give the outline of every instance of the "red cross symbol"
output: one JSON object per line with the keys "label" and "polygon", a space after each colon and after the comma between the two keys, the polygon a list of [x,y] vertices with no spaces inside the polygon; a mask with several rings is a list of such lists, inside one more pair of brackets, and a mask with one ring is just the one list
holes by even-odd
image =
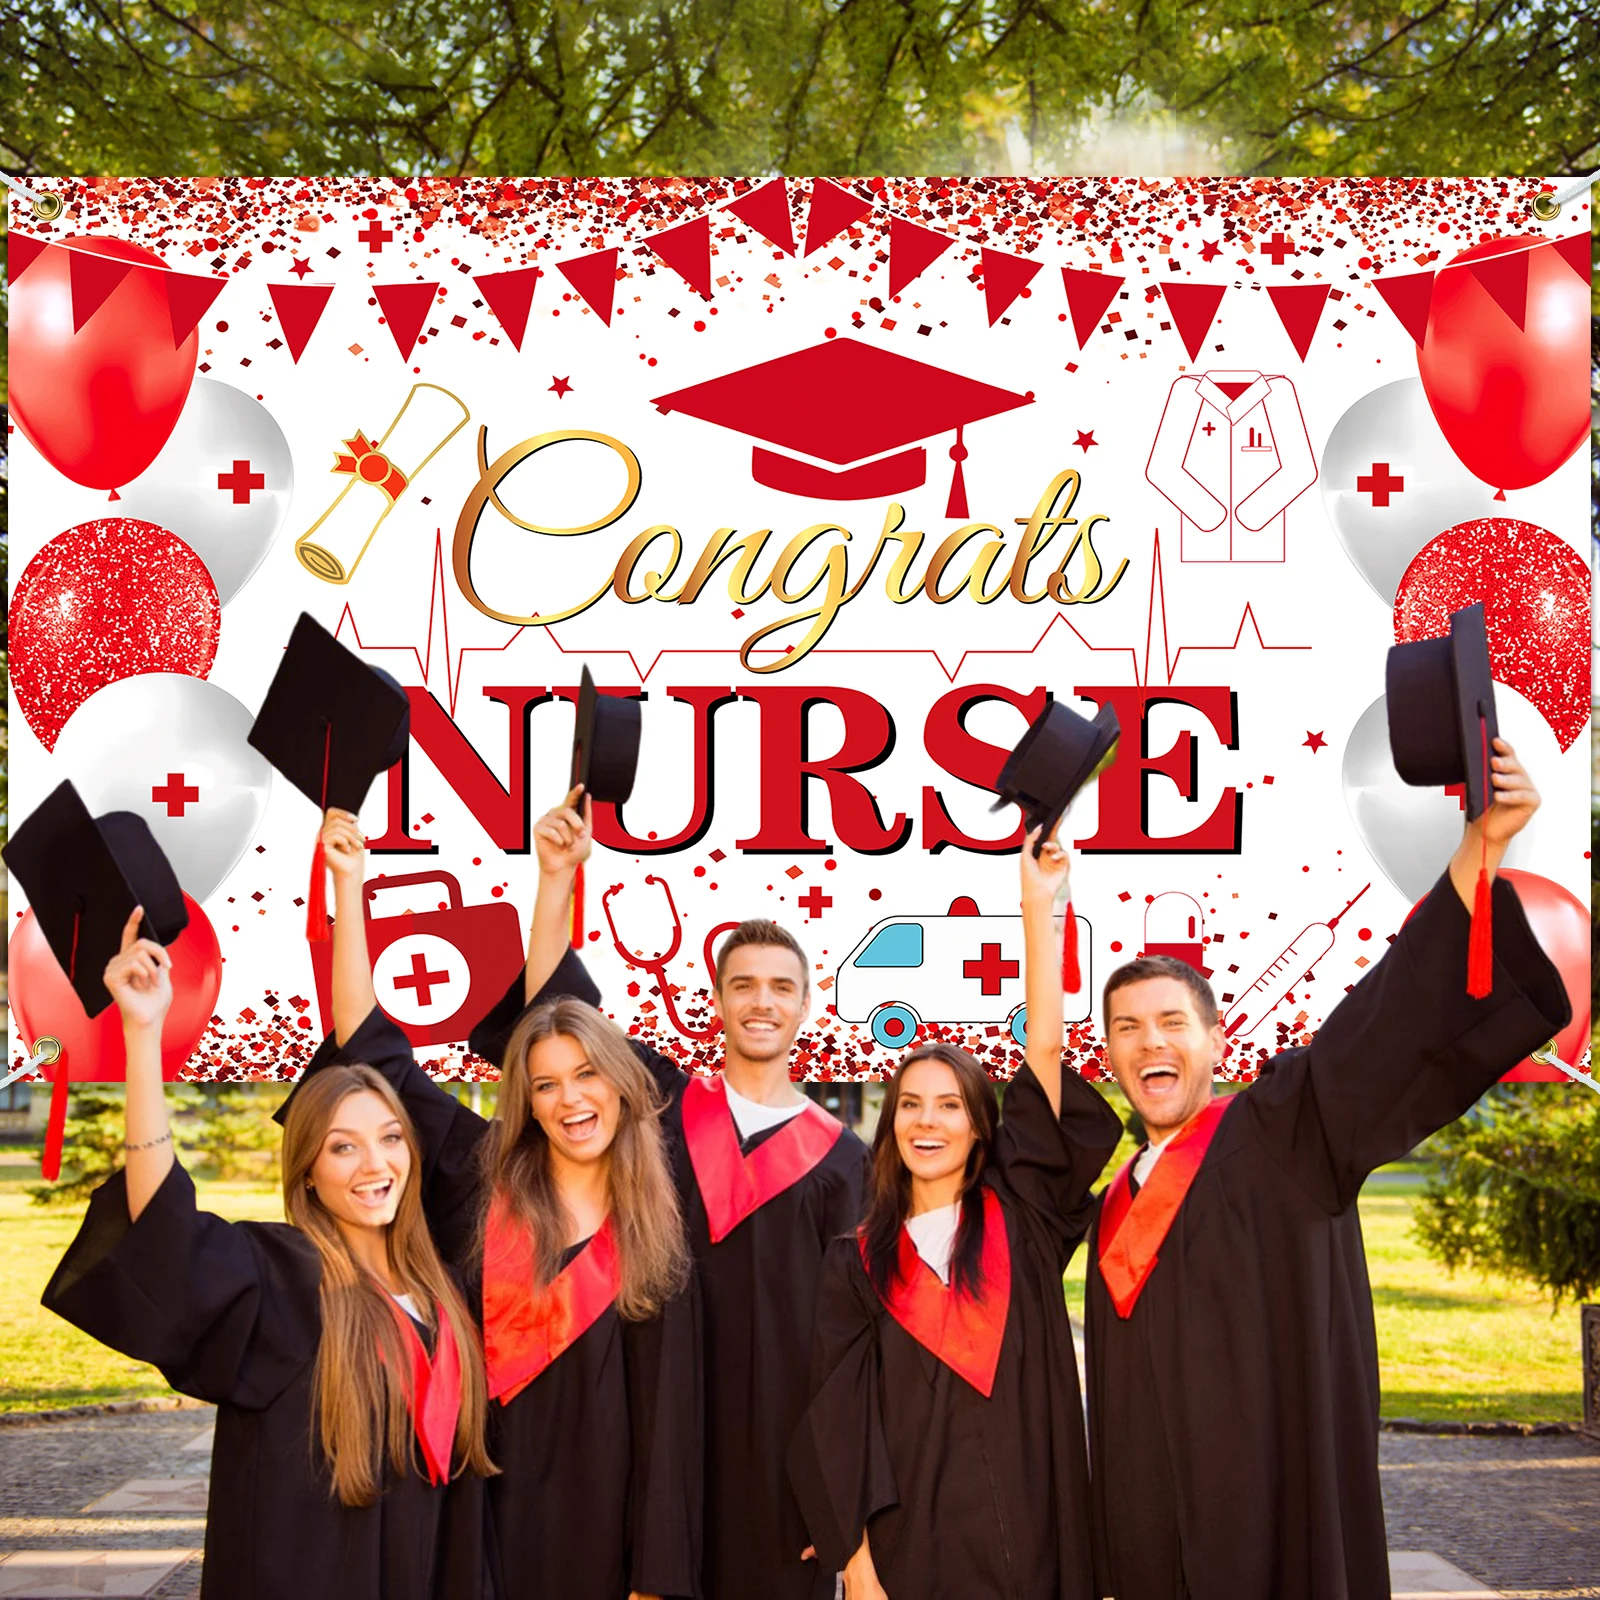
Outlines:
{"label": "red cross symbol", "polygon": [[431,1005],[431,986],[446,982],[450,974],[446,971],[430,972],[422,953],[413,954],[411,974],[393,979],[395,988],[410,987],[416,991],[418,1002],[423,1006]]}
{"label": "red cross symbol", "polygon": [[1359,476],[1356,481],[1357,493],[1370,493],[1375,507],[1389,507],[1391,494],[1398,494],[1404,490],[1404,476],[1391,476],[1388,463],[1373,463],[1369,474]]}
{"label": "red cross symbol", "polygon": [[1280,232],[1275,232],[1269,242],[1261,247],[1262,253],[1269,256],[1275,265],[1281,265],[1287,255],[1298,253],[1296,246]]}
{"label": "red cross symbol", "polygon": [[980,958],[965,960],[963,967],[963,976],[969,978],[978,978],[981,982],[981,994],[986,995],[998,995],[1001,991],[1001,979],[1018,976],[1020,970],[1018,961],[1001,959],[1001,946],[997,943],[982,943]]}
{"label": "red cross symbol", "polygon": [[380,253],[383,245],[394,237],[392,231],[382,227],[376,218],[370,220],[366,228],[357,234],[358,239],[368,244],[370,253]]}
{"label": "red cross symbol", "polygon": [[185,815],[185,804],[198,801],[201,792],[195,786],[186,786],[182,773],[169,773],[165,787],[153,787],[151,793],[152,801],[166,804],[168,817],[181,817]]}
{"label": "red cross symbol", "polygon": [[1209,437],[1216,431],[1215,425],[1208,421],[1203,427],[1202,431]]}
{"label": "red cross symbol", "polygon": [[833,904],[833,898],[822,893],[819,886],[813,884],[805,895],[798,897],[797,904],[807,910],[810,919],[814,920],[820,918],[823,910]]}
{"label": "red cross symbol", "polygon": [[257,472],[252,472],[250,461],[235,459],[231,474],[218,474],[217,488],[231,491],[232,501],[235,505],[250,503],[252,489],[264,489],[265,483],[264,474]]}

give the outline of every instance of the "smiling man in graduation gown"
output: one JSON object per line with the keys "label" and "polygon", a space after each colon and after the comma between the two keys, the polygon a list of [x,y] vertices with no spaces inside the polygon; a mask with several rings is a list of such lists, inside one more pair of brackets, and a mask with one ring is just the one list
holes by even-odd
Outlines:
{"label": "smiling man in graduation gown", "polygon": [[[788,1072],[791,1049],[808,1011],[809,973],[796,941],[770,921],[752,920],[729,934],[716,961],[714,1004],[723,1025],[724,1069],[716,1078],[690,1076],[670,1057],[633,1042],[666,1100],[665,1125],[702,1295],[706,1388],[704,1590],[707,1600],[833,1600],[835,1575],[801,1556],[809,1540],[785,1472],[785,1454],[806,1402],[818,1280],[828,1243],[854,1229],[860,1218],[868,1157],[860,1140],[793,1086]],[[541,870],[526,973],[472,1035],[473,1050],[495,1061],[523,1009],[565,994],[599,1005],[601,995],[567,939],[571,884],[592,843],[587,811],[575,792],[536,824]]]}
{"label": "smiling man in graduation gown", "polygon": [[[1357,1600],[1390,1594],[1377,1454],[1379,1391],[1374,1319],[1356,1203],[1364,1178],[1467,1110],[1501,1075],[1566,1025],[1571,1009],[1559,974],[1536,942],[1511,884],[1491,879],[1508,843],[1540,802],[1509,746],[1492,738],[1495,802],[1470,823],[1447,873],[1416,910],[1382,959],[1332,1012],[1308,1046],[1279,1054],[1244,1092],[1213,1098],[1212,1076],[1225,1042],[1208,984],[1186,964],[1156,956],[1113,972],[1105,991],[1108,1064],[1151,1138],[1106,1190],[1091,1247],[1087,1294],[1088,1400],[1099,1594],[1126,1600]],[[1475,999],[1467,991],[1469,930],[1492,912],[1492,987]]]}

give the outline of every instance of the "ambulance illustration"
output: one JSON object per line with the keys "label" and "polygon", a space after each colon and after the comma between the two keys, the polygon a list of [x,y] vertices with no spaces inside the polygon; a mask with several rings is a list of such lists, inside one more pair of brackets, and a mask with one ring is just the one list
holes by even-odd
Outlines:
{"label": "ambulance illustration", "polygon": [[[889,1050],[912,1047],[924,1024],[1003,1024],[1020,1045],[1026,1041],[1022,916],[985,916],[971,897],[959,897],[944,914],[894,916],[875,923],[838,968],[835,986],[835,1010],[842,1021],[868,1024],[875,1041]],[[1076,916],[1082,986],[1064,995],[1064,1021],[1083,1021],[1091,1014],[1093,986],[1090,925],[1084,917]]]}

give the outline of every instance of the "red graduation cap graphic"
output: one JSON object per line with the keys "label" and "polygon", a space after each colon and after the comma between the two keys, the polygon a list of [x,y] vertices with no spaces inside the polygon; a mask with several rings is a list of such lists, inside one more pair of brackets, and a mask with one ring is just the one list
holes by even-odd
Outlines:
{"label": "red graduation cap graphic", "polygon": [[1010,392],[852,339],[832,340],[656,398],[653,402],[662,413],[680,412],[776,445],[784,453],[753,446],[751,473],[757,483],[782,492],[827,499],[863,499],[903,494],[924,484],[927,455],[919,442],[954,431],[956,440],[949,452],[955,468],[947,516],[967,517],[962,463],[968,455],[961,436],[964,426],[1033,402],[1034,394]]}

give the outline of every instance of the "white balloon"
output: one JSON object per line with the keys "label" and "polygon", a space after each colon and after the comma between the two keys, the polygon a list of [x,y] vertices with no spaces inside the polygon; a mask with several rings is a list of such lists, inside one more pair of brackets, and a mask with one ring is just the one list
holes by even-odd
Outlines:
{"label": "white balloon", "polygon": [[1465,468],[1445,440],[1430,409],[1420,379],[1409,378],[1377,388],[1354,403],[1334,427],[1322,452],[1319,485],[1325,510],[1350,561],[1387,605],[1393,606],[1398,585],[1413,557],[1434,537],[1459,523],[1495,515],[1493,490]]}
{"label": "white balloon", "polygon": [[255,572],[287,517],[293,490],[292,456],[285,436],[265,406],[234,387],[212,379],[197,376],[173,433],[149,468],[122,491],[119,514],[155,523],[182,538],[204,561],[217,588],[220,602],[226,605]]}
{"label": "white balloon", "polygon": [[[1462,801],[1439,788],[1414,787],[1402,782],[1394,766],[1389,743],[1386,698],[1380,695],[1360,716],[1350,734],[1342,757],[1341,780],[1344,797],[1364,845],[1393,885],[1412,902],[1424,897],[1445,869],[1461,838],[1465,817]],[[1560,769],[1563,754],[1547,722],[1534,706],[1514,690],[1496,682],[1495,701],[1500,736],[1509,742],[1537,787],[1548,790]],[[1533,869],[1543,813],[1538,813],[1508,846],[1503,865]]]}
{"label": "white balloon", "polygon": [[246,742],[254,717],[239,701],[209,681],[182,674],[156,673],[129,677],[101,688],[76,710],[55,743],[55,758],[79,790],[92,815],[125,809],[143,817],[170,861],[184,891],[201,903],[226,879],[255,836],[267,806],[271,782],[271,766]]}

